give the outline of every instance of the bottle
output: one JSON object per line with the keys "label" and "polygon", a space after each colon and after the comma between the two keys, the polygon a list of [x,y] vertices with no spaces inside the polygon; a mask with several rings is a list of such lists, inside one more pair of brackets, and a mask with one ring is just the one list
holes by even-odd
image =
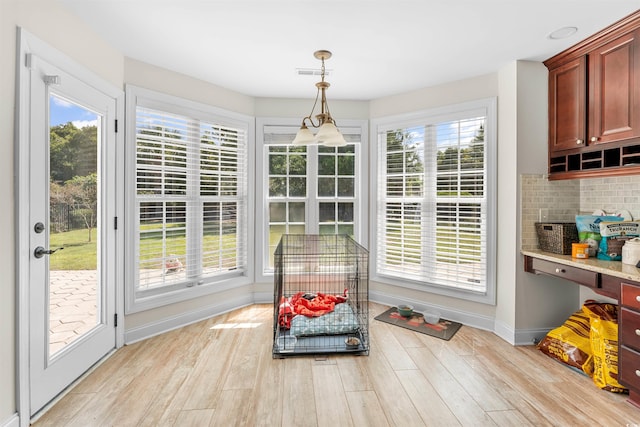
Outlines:
{"label": "bottle", "polygon": [[625,242],[622,248],[622,263],[626,264],[635,265],[640,261],[640,238],[636,237],[637,238],[630,239]]}

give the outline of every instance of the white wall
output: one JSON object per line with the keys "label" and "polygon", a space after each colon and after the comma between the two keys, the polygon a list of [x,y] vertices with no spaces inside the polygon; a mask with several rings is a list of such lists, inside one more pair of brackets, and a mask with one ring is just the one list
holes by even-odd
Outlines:
{"label": "white wall", "polygon": [[218,106],[237,113],[254,116],[254,99],[248,96],[178,73],[157,67],[129,58],[125,58],[124,67],[124,84],[131,84],[163,93],[205,104]]}
{"label": "white wall", "polygon": [[[515,238],[501,241],[505,250],[509,255],[503,253],[503,258],[498,259],[512,271],[515,288],[513,311],[515,329],[514,340],[520,342],[530,337],[542,338],[548,330],[563,323],[573,311],[580,307],[579,285],[554,279],[546,276],[538,276],[524,272],[523,257],[519,254],[522,232],[521,193],[519,178],[522,174],[546,174],[548,159],[548,73],[544,64],[528,61],[517,61],[515,69],[515,110],[513,123],[515,127],[516,140],[514,158],[509,162],[500,162],[500,168],[508,168],[516,164],[515,175],[511,181],[515,188],[510,185],[509,192],[514,198],[509,197],[509,205],[501,207],[517,214],[506,217]],[[506,282],[504,288],[508,287]]]}
{"label": "white wall", "polygon": [[421,110],[497,96],[498,92],[498,75],[493,73],[485,75],[427,88],[407,93],[390,96],[370,101],[370,115],[371,119]]}
{"label": "white wall", "polygon": [[[301,124],[303,117],[309,114],[313,105],[313,99],[295,99],[273,98],[255,98],[255,117],[299,118]],[[369,102],[361,101],[332,100],[328,95],[328,102],[331,112],[339,127],[342,120],[346,120],[369,119]],[[316,115],[318,112],[318,106],[316,106]]]}
{"label": "white wall", "polygon": [[499,72],[500,90],[499,100],[498,209],[498,304],[496,310],[496,333],[509,342],[521,344],[530,342],[534,339],[541,339],[550,329],[559,325],[579,306],[579,285],[545,276],[538,276],[524,272],[523,257],[520,253],[522,233],[521,176],[525,173],[545,174],[547,169],[547,134],[548,130],[547,107],[547,70],[541,62],[517,61],[504,66]]}
{"label": "white wall", "polygon": [[0,229],[5,231],[0,242],[0,271],[3,271],[3,279],[0,283],[0,340],[4,345],[0,346],[0,425],[16,413],[15,386],[15,307],[14,240],[13,233],[9,230],[14,230],[14,213],[12,208],[13,204],[7,202],[13,200],[13,120],[15,63],[12,59],[15,55],[15,24],[17,12],[17,6],[13,3],[6,3],[0,0],[0,54],[3,59],[0,63],[0,129],[0,169],[2,173],[0,181],[0,199],[5,201],[6,208],[0,210]]}
{"label": "white wall", "polygon": [[498,170],[497,174],[498,192],[497,222],[498,226],[497,241],[497,290],[496,327],[498,334],[512,343],[515,339],[515,311],[516,283],[515,261],[518,255],[516,243],[517,221],[514,214],[517,208],[517,136],[517,62],[512,62],[499,70],[498,78],[499,84],[498,111]]}

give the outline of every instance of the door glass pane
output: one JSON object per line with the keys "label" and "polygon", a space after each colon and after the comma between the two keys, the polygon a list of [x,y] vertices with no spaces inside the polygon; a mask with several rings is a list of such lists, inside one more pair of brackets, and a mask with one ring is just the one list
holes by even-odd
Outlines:
{"label": "door glass pane", "polygon": [[97,166],[100,137],[100,116],[62,97],[53,94],[49,96],[50,117],[49,121],[50,129],[49,162],[50,168],[49,201],[49,249],[59,249],[49,255],[44,255],[48,262],[49,270],[49,354],[53,355],[84,335],[100,323],[99,303],[98,244],[100,234],[98,213],[100,207],[98,193],[100,178]]}

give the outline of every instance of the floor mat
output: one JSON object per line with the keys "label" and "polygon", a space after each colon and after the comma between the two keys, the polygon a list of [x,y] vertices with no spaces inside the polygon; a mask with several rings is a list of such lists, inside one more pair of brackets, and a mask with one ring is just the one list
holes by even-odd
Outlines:
{"label": "floor mat", "polygon": [[375,317],[375,320],[381,321],[387,323],[446,340],[450,340],[463,324],[441,318],[438,324],[432,324],[426,323],[422,314],[415,311],[411,317],[404,317],[399,314],[396,307],[392,307],[383,313]]}

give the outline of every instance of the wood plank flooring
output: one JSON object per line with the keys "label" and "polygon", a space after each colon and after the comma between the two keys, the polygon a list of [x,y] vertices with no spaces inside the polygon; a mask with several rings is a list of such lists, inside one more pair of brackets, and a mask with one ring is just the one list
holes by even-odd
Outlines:
{"label": "wood plank flooring", "polygon": [[121,348],[36,421],[35,426],[331,426],[629,426],[640,425],[640,410],[626,402],[626,396],[600,390],[586,377],[545,356],[532,346],[513,347],[492,333],[463,326],[449,342],[372,320],[389,307],[370,302],[370,356],[336,355],[272,359],[272,305],[253,305]]}

